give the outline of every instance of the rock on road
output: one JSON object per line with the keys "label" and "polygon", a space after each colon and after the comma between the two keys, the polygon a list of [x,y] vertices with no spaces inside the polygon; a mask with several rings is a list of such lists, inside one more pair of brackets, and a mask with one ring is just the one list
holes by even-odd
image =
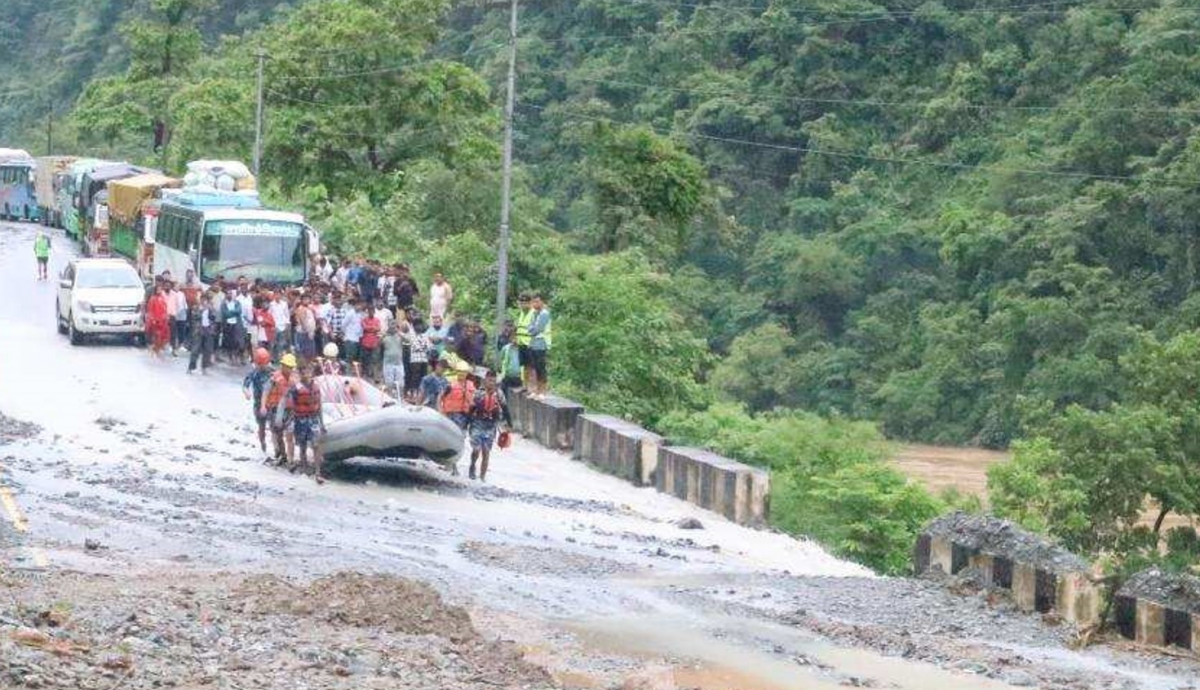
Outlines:
{"label": "rock on road", "polygon": [[[187,376],[185,359],[153,360],[146,351],[113,341],[73,347],[54,328],[57,281],[36,282],[32,248],[35,225],[0,224],[0,414],[39,425],[41,433],[0,443],[0,571],[25,575],[0,590],[0,641],[16,633],[21,587],[48,597],[55,578],[66,578],[81,610],[95,604],[125,598],[158,595],[137,588],[186,584],[191,597],[221,596],[213,582],[278,576],[271,586],[302,589],[315,579],[349,571],[426,582],[449,602],[465,607],[484,638],[515,643],[562,687],[820,688],[844,686],[911,688],[995,688],[1011,686],[1188,688],[1198,668],[1189,661],[1100,646],[1081,653],[1067,650],[1070,632],[925,582],[872,577],[864,568],[833,558],[815,545],[778,534],[749,530],[649,489],[638,489],[524,440],[494,455],[491,484],[481,485],[418,466],[399,471],[367,465],[321,486],[263,465],[251,433],[249,407],[238,391],[243,371],[219,365],[210,376]],[[383,672],[376,666],[337,662],[321,687],[375,687],[363,679]],[[45,686],[47,670],[27,660],[7,676],[0,658],[0,687]],[[67,239],[55,232],[52,277],[74,254]],[[427,675],[406,684],[393,663],[390,687],[452,686]],[[138,688],[138,675],[117,665],[100,672]],[[294,687],[285,676],[270,676],[244,687]],[[682,530],[675,524],[686,517],[701,520],[702,530]],[[222,590],[264,586],[257,580],[239,580]],[[249,640],[270,634],[230,624]],[[481,685],[518,684],[475,678]]]}

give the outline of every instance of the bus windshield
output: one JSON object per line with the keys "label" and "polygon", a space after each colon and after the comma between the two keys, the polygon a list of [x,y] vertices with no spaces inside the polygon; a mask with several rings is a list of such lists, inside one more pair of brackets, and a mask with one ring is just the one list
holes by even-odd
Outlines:
{"label": "bus windshield", "polygon": [[233,279],[244,276],[252,280],[259,279],[269,283],[298,284],[304,282],[306,258],[304,226],[295,222],[249,219],[231,219],[206,222],[200,257],[201,279],[208,283],[220,277]]}

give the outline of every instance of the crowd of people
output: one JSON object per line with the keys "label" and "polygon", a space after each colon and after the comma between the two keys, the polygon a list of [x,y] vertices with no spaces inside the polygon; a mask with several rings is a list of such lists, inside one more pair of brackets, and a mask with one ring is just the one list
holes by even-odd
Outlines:
{"label": "crowd of people", "polygon": [[456,313],[454,287],[438,272],[424,295],[406,264],[386,265],[362,259],[337,262],[318,256],[306,286],[283,289],[246,278],[221,278],[204,287],[191,269],[178,281],[167,272],[157,277],[146,305],[147,339],[152,355],[161,358],[187,352],[189,373],[205,373],[220,361],[235,366],[254,365],[243,386],[259,421],[259,440],[265,454],[268,430],[275,446],[271,462],[310,472],[321,482],[321,391],[311,381],[322,374],[336,373],[369,379],[400,400],[437,409],[463,428],[472,442],[471,478],[486,478],[490,452],[508,418],[507,399],[515,388],[526,388],[533,396],[545,396],[552,336],[552,316],[541,294],[521,293],[518,316],[506,324],[493,342],[479,322]]}

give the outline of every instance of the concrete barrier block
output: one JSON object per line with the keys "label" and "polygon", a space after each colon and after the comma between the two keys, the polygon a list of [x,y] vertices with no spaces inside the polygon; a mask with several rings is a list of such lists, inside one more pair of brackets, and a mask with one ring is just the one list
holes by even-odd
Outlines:
{"label": "concrete barrier block", "polygon": [[1037,570],[1034,566],[1023,563],[1014,563],[1012,573],[1012,591],[1014,602],[1020,610],[1027,612],[1034,612],[1037,608]]}
{"label": "concrete barrier block", "polygon": [[539,400],[526,395],[523,403],[528,409],[522,421],[527,425],[527,431],[521,432],[539,441],[545,447],[557,450],[571,450],[573,446],[576,419],[585,411],[581,404],[556,396],[549,395]]}
{"label": "concrete barrier block", "polygon": [[1135,639],[1138,643],[1157,646],[1165,646],[1165,609],[1160,605],[1144,600],[1138,600],[1136,606]]}
{"label": "concrete barrier block", "polygon": [[684,500],[695,505],[700,505],[701,464],[694,458],[690,456],[683,456],[684,478]]}
{"label": "concrete barrier block", "polygon": [[751,466],[748,473],[749,485],[748,503],[745,524],[758,525],[766,525],[770,515],[770,474],[767,470]]}
{"label": "concrete barrier block", "polygon": [[1189,574],[1164,572],[1156,568],[1149,568],[1135,574],[1125,581],[1116,595],[1116,622],[1123,635],[1146,645],[1175,647],[1196,652],[1200,651],[1200,578]]}
{"label": "concrete barrier block", "polygon": [[639,485],[653,484],[654,471],[658,463],[658,450],[663,438],[635,424],[609,415],[581,414],[576,418],[573,454],[577,459],[587,462],[608,473],[619,476]]}
{"label": "concrete barrier block", "polygon": [[944,535],[935,535],[931,537],[930,546],[930,553],[929,568],[931,569],[936,567],[940,568],[942,572],[948,575],[952,573],[952,543],[948,537]]}
{"label": "concrete barrier block", "polygon": [[1117,595],[1114,599],[1113,615],[1116,628],[1121,635],[1127,639],[1133,640],[1136,636],[1136,622],[1137,600],[1131,596]]}
{"label": "concrete barrier block", "polygon": [[994,557],[990,555],[981,553],[977,553],[970,556],[968,565],[979,573],[982,585],[986,587],[994,587],[994,582],[993,578],[994,570]]}
{"label": "concrete barrier block", "polygon": [[914,547],[913,560],[914,565],[913,576],[920,576],[929,570],[931,563],[931,543],[932,539],[930,535],[922,533],[918,537],[917,541]]}
{"label": "concrete barrier block", "polygon": [[1167,608],[1164,611],[1164,645],[1177,647],[1187,650],[1193,649],[1192,617],[1188,612]]}
{"label": "concrete barrier block", "polygon": [[576,419],[576,435],[572,450],[573,457],[582,461],[602,464],[608,453],[608,430],[612,425],[619,424],[622,420],[608,415],[592,414],[581,414]]}
{"label": "concrete barrier block", "polygon": [[1076,572],[1061,575],[1058,579],[1058,587],[1055,607],[1064,619],[1083,627],[1096,625],[1100,623],[1103,607],[1103,591],[1087,573]]}
{"label": "concrete barrier block", "polygon": [[527,391],[522,390],[514,393],[509,400],[510,412],[514,430],[524,436],[532,437],[534,428],[531,401]]}
{"label": "concrete barrier block", "polygon": [[[656,469],[652,470],[658,490],[720,514],[740,524],[757,525],[765,523],[769,513],[769,473],[737,462],[703,449],[661,446],[661,439],[655,436],[641,438],[640,443],[647,444],[637,456],[649,454],[648,447],[657,447]],[[644,464],[636,473],[646,477],[649,472]]]}
{"label": "concrete barrier block", "polygon": [[658,465],[659,449],[663,445],[663,440],[661,436],[647,432],[639,444],[639,459],[637,483],[641,486],[650,486],[656,484],[656,474]]}

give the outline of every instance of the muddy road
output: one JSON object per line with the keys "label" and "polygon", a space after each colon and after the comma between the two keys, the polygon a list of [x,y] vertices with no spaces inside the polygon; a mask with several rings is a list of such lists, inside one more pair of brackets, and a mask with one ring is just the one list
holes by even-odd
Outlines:
{"label": "muddy road", "polygon": [[[187,376],[185,359],[153,360],[146,351],[115,342],[72,347],[54,328],[55,281],[34,281],[33,226],[0,224],[0,558],[0,687],[332,687],[823,688],[845,686],[930,690],[1037,686],[1076,688],[1193,688],[1200,670],[1192,661],[1110,644],[1072,652],[1073,631],[917,580],[878,578],[801,540],[743,528],[649,489],[637,489],[521,439],[495,457],[487,486],[427,467],[356,466],[322,485],[265,466],[252,437],[249,409],[238,390],[243,372],[220,366],[209,376]],[[67,241],[55,233],[53,275],[73,256]],[[682,529],[683,518],[697,518],[703,529]],[[460,624],[459,609],[470,614],[469,631]],[[420,627],[445,617],[450,627]]]}

